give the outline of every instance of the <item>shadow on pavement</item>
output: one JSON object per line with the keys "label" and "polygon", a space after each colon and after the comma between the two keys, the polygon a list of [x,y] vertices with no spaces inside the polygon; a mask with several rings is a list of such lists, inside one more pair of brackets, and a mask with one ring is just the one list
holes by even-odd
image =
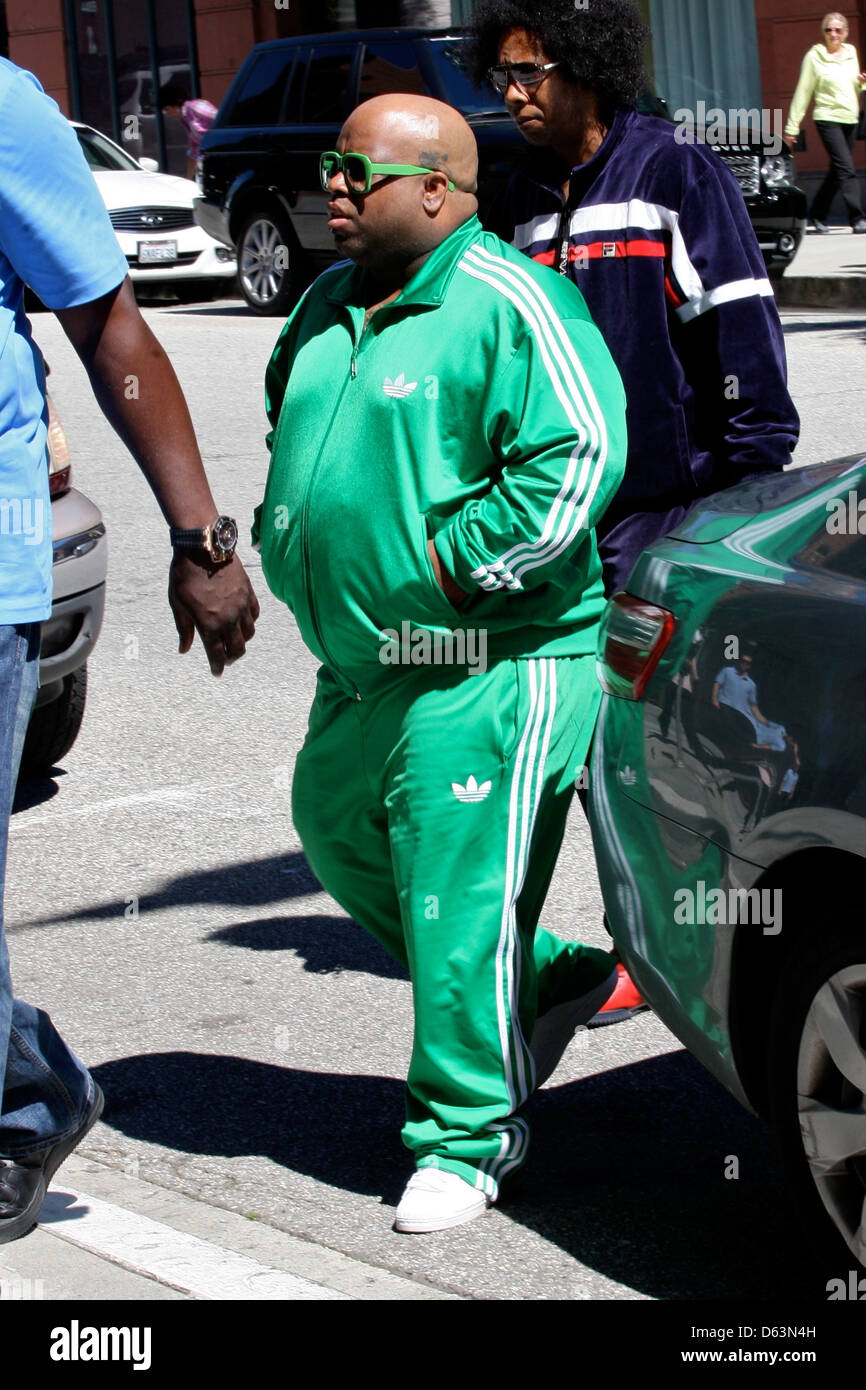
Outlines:
{"label": "shadow on pavement", "polygon": [[[292,852],[252,861],[221,865],[217,868],[200,870],[172,878],[162,889],[141,895],[141,909],[155,910],[195,904],[214,904],[247,907],[263,906],[293,898],[323,892],[321,886],[309,867],[302,852]],[[124,911],[126,899],[122,897],[75,910],[74,918],[81,921],[112,920]],[[33,927],[70,920],[65,913],[32,919]]]}
{"label": "shadow on pavement", "polygon": [[844,332],[856,332],[866,329],[866,318],[846,318],[844,322],[834,325],[829,325],[826,317],[834,312],[845,313],[846,311],[821,310],[817,308],[809,312],[819,315],[824,315],[818,320],[792,320],[790,316],[796,314],[798,310],[783,308],[781,312],[786,316],[783,322],[784,336],[810,332],[826,332],[831,331],[837,335]]}
{"label": "shadow on pavement", "polygon": [[17,785],[12,810],[12,814],[44,804],[57,795],[60,789],[56,779],[66,776],[65,770],[56,766],[50,773],[37,777],[28,777],[22,774]]}
{"label": "shadow on pavement", "polygon": [[235,924],[212,933],[206,940],[257,951],[293,951],[304,960],[306,970],[312,974],[337,973],[345,970],[363,972],[383,978],[409,980],[408,972],[350,918],[320,915],[303,917],[278,917]]}
{"label": "shadow on pavement", "polygon": [[[167,312],[174,314],[199,316],[244,317],[250,318],[255,317],[252,311],[244,302],[208,306],[194,307],[169,304],[164,306]],[[156,303],[149,307],[157,307]]]}
{"label": "shadow on pavement", "polygon": [[[587,1266],[650,1297],[665,1299],[760,1299],[820,1296],[783,1190],[769,1131],[744,1111],[685,1051],[634,1063],[539,1093],[527,1107],[534,1137],[529,1164],[513,1193],[502,1198],[501,1211]],[[108,1097],[104,1121],[126,1136],[192,1154],[222,1156],[259,1155],[327,1184],[396,1205],[406,1179],[407,1159],[398,1138],[404,1112],[402,1083],[387,1077],[302,1072],[231,1056],[177,1052],[116,1059],[93,1071]],[[475,1238],[479,1253],[488,1249],[490,1225],[466,1226],[463,1239]],[[726,1160],[738,1158],[739,1178],[725,1180]]]}

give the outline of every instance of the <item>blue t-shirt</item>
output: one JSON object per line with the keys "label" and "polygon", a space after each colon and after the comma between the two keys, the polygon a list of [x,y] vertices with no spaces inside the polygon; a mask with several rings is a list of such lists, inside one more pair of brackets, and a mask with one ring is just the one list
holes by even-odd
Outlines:
{"label": "blue t-shirt", "polygon": [[721,703],[730,706],[744,714],[754,723],[751,706],[757,703],[757,690],[754,680],[747,674],[741,675],[734,666],[728,666],[719,671],[716,678],[719,688],[719,699]]}
{"label": "blue t-shirt", "polygon": [[0,624],[17,624],[40,620],[50,616],[52,548],[50,501],[46,457],[47,418],[43,361],[23,309],[23,284],[28,283],[51,310],[83,305],[108,293],[123,281],[128,269],[97,187],[72,128],[32,74],[0,57]]}

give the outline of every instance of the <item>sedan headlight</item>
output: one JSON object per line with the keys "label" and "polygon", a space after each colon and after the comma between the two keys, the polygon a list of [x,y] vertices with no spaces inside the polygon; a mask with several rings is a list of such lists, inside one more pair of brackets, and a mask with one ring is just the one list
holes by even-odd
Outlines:
{"label": "sedan headlight", "polygon": [[766,158],[761,165],[761,175],[768,188],[793,183],[793,159],[787,155],[778,155]]}

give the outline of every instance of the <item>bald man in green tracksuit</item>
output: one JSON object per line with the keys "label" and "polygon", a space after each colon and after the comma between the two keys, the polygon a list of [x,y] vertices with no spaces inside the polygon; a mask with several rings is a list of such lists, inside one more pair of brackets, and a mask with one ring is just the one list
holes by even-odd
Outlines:
{"label": "bald man in green tracksuit", "polygon": [[583,767],[599,703],[593,656],[604,595],[593,527],[621,483],[626,452],[624,395],[617,371],[576,287],[482,230],[475,214],[476,150],[469,128],[450,106],[403,95],[371,99],[354,112],[322,164],[331,232],[346,259],[320,276],[289,318],[266,373],[271,469],[254,527],[268,585],[292,609],[304,640],[323,665],[293,788],[293,817],[308,859],[327,891],[410,970],[416,1021],[403,1136],[417,1166],[396,1213],[396,1230],[419,1232],[452,1226],[483,1212],[525,1157],[529,1132],[519,1108],[558,1060],[576,1025],[594,1014],[616,982],[612,956],[535,929],[561,841],[574,782]]}

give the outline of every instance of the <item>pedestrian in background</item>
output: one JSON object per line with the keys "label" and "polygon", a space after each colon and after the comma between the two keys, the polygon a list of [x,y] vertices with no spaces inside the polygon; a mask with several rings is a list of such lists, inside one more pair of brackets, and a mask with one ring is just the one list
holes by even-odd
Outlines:
{"label": "pedestrian in background", "polygon": [[[239,560],[232,557],[237,533],[231,518],[219,518],[202,465],[186,403],[168,358],[141,316],[128,277],[128,268],[89,168],[70,125],[33,75],[0,58],[0,497],[47,519],[37,543],[5,526],[0,537],[0,1244],[21,1237],[34,1226],[52,1175],[98,1120],[104,1102],[98,1085],[63,1040],[45,1012],[14,997],[1,913],[8,827],[22,747],[37,688],[40,623],[51,615],[52,563],[44,364],[22,305],[25,283],[53,310],[84,365],[103,413],[132,453],[159,501],[176,548],[169,574],[169,601],[180,637],[180,651],[188,651],[199,631],[215,675],[242,654],[258,617],[258,603]],[[163,539],[152,519],[143,517],[126,556],[155,553]],[[133,398],[126,389],[131,373],[139,386]]]}
{"label": "pedestrian in background", "polygon": [[217,113],[217,107],[205,98],[188,99],[182,87],[172,84],[166,84],[160,89],[158,100],[160,108],[164,114],[181,120],[187,135],[188,178],[194,179],[202,136],[210,129]]}
{"label": "pedestrian in background", "polygon": [[791,104],[784,138],[791,148],[796,144],[805,113],[814,98],[814,123],[830,159],[830,167],[813,200],[810,216],[816,232],[827,233],[826,221],[837,191],[841,191],[853,233],[866,233],[866,218],[863,213],[859,180],[853,164],[853,154],[860,112],[860,94],[866,85],[866,72],[861,71],[856,47],[846,42],[849,30],[845,16],[831,11],[822,20],[822,40],[811,47],[804,57],[798,82]]}

